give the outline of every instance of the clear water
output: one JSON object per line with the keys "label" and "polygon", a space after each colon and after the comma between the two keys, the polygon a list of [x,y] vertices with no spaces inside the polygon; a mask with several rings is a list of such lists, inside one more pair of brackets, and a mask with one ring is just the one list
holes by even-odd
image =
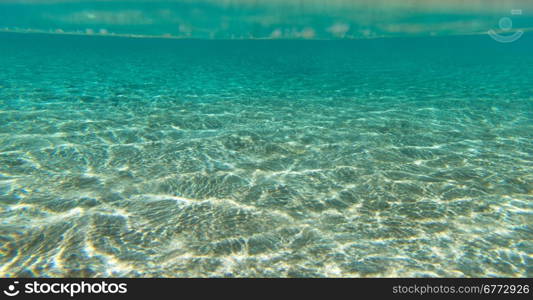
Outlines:
{"label": "clear water", "polygon": [[336,277],[445,276],[533,276],[533,36],[527,35],[513,44],[500,44],[485,36],[402,38],[352,41],[238,41],[145,39],[1,33],[0,38],[0,276],[237,276],[285,277],[290,276]]}

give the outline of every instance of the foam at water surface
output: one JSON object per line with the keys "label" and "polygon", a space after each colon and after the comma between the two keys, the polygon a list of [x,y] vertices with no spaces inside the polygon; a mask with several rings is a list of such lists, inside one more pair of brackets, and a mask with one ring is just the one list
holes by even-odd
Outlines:
{"label": "foam at water surface", "polygon": [[527,36],[514,44],[500,44],[487,37],[426,38],[359,41],[184,41],[1,34],[0,45],[0,276],[532,276],[533,226],[533,157],[532,40]]}

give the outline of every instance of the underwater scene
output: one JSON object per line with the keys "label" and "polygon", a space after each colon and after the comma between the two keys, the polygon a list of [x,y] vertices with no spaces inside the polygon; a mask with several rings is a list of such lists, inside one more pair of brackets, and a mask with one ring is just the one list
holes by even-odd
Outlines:
{"label": "underwater scene", "polygon": [[161,1],[0,1],[0,277],[533,277],[533,30],[533,3],[526,1],[318,1],[189,0]]}

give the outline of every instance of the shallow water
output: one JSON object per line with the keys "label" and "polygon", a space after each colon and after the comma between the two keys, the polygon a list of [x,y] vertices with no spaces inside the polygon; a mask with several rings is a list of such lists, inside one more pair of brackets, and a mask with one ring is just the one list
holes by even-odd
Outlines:
{"label": "shallow water", "polygon": [[211,41],[62,36],[0,33],[0,276],[259,276],[263,277],[310,276],[404,276],[533,276],[533,52],[533,38],[527,35],[513,44],[500,44],[485,36],[389,39],[352,41]]}

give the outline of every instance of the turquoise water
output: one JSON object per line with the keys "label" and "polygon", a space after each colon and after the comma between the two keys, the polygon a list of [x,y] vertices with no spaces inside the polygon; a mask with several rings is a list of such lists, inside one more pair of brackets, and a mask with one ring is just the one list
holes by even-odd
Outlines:
{"label": "turquoise water", "polygon": [[532,277],[533,269],[533,38],[530,34],[511,44],[500,44],[486,35],[327,41],[252,40],[246,41],[143,39],[110,37],[1,33],[0,42],[0,276],[37,276],[292,277],[491,276]]}
{"label": "turquoise water", "polygon": [[0,5],[0,31],[21,32],[48,32],[78,34],[125,35],[212,39],[262,39],[266,38],[281,39],[340,39],[417,36],[442,36],[486,33],[490,29],[498,30],[499,20],[503,17],[511,17],[513,28],[533,32],[533,2],[529,0],[408,0],[233,0],[1,0]]}

